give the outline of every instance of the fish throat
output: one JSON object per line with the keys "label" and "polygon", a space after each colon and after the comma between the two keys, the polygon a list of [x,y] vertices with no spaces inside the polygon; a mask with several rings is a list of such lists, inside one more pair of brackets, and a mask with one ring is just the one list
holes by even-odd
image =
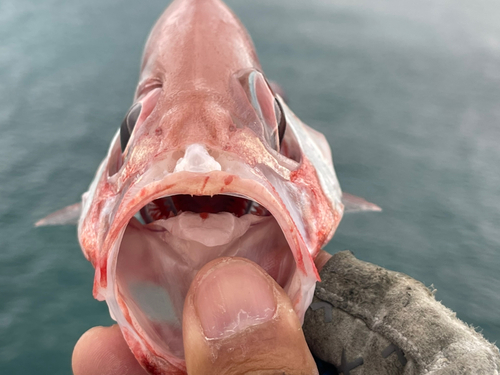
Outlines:
{"label": "fish throat", "polygon": [[260,265],[288,294],[296,267],[294,258],[289,245],[277,221],[266,208],[253,200],[243,196],[218,194],[213,196],[172,195],[153,200],[144,206],[128,223],[120,246],[117,264],[117,303],[129,313],[127,319],[137,331],[149,338],[156,351],[169,352],[184,359],[182,337],[182,316],[184,301],[192,281],[199,270],[207,263],[219,257],[244,257]]}

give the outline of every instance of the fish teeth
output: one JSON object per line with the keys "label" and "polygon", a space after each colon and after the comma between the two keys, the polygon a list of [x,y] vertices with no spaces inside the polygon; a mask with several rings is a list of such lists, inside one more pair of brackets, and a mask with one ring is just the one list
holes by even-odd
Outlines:
{"label": "fish teeth", "polygon": [[[205,213],[218,213],[227,212],[239,217],[243,215],[251,214],[257,216],[271,216],[270,212],[263,206],[256,202],[242,197],[237,197],[246,201],[244,207],[239,207],[240,203],[235,206],[230,200],[235,198],[229,195],[227,196],[216,196],[219,198],[227,198],[225,202],[221,205],[221,203],[213,202],[215,205],[219,204],[219,209],[215,209],[216,205],[209,208],[200,207],[193,201],[191,205],[188,201],[181,202],[175,200],[173,196],[169,196],[157,199],[149,203],[140,210],[140,216],[143,223],[148,224],[158,220],[163,220],[175,217],[184,212],[196,212],[200,214]],[[204,202],[205,205],[209,202]]]}

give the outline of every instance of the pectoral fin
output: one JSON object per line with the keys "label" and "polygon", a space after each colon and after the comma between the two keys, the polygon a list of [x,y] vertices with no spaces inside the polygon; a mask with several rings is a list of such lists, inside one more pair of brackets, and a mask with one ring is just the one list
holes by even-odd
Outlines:
{"label": "pectoral fin", "polygon": [[368,211],[383,211],[380,207],[375,204],[371,203],[360,197],[352,195],[348,193],[343,192],[342,198],[342,202],[344,205],[344,212],[347,213],[359,212]]}
{"label": "pectoral fin", "polygon": [[81,203],[75,203],[77,204],[70,205],[51,214],[36,222],[35,227],[45,226],[66,225],[77,225],[81,212],[82,207]]}

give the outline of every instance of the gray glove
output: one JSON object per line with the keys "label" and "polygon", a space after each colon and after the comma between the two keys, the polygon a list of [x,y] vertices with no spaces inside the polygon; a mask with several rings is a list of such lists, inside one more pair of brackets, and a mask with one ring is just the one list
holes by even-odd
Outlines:
{"label": "gray glove", "polygon": [[458,319],[452,311],[443,306],[423,284],[404,274],[387,270],[372,264],[358,260],[347,250],[334,255],[320,272],[322,281],[317,284],[313,302],[306,313],[303,329],[309,346],[313,354],[320,359],[335,366],[339,374],[350,375],[490,375],[500,375],[500,354],[498,348],[483,338],[480,334]]}

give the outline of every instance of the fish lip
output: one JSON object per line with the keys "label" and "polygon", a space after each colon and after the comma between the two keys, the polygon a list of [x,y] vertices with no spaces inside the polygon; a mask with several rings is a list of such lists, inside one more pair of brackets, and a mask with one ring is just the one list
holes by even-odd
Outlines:
{"label": "fish lip", "polygon": [[[187,172],[183,171],[171,174],[155,182],[153,187],[149,184],[135,192],[132,197],[128,197],[129,194],[125,194],[113,218],[110,218],[112,223],[109,229],[108,234],[104,242],[104,248],[111,249],[122,235],[127,226],[130,219],[145,205],[158,198],[180,194],[201,195],[236,195],[256,202],[265,207],[279,224],[293,254],[298,269],[306,276],[319,280],[319,276],[315,267],[301,266],[307,259],[301,259],[300,253],[310,254],[304,239],[290,214],[285,212],[286,208],[279,198],[278,194],[271,194],[270,190],[274,189],[254,180],[243,178],[236,174],[223,171],[215,171],[204,173]],[[130,185],[127,190],[133,190],[134,186]],[[315,266],[311,256],[310,263]],[[108,258],[112,255],[118,255],[109,253]],[[215,180],[213,184],[207,182]]]}
{"label": "fish lip", "polygon": [[[224,194],[235,194],[257,202],[266,208],[277,222],[283,233],[294,258],[296,267],[294,273],[290,277],[294,286],[290,287],[289,296],[295,311],[301,320],[312,298],[315,282],[319,279],[314,263],[305,243],[289,213],[285,212],[283,203],[279,201],[279,195],[271,193],[269,188],[254,180],[243,179],[237,175],[223,171],[213,171],[208,173],[178,172],[154,182],[152,187],[148,184],[138,189],[132,184],[128,187],[129,193],[124,194],[115,215],[112,219],[109,231],[104,242],[104,249],[108,249],[105,268],[100,271],[96,271],[96,280],[97,294],[107,301],[112,317],[134,337],[135,341],[147,346],[152,353],[158,353],[160,357],[166,357],[160,348],[154,348],[152,344],[143,339],[127,318],[121,308],[123,301],[119,301],[116,275],[118,256],[123,236],[130,220],[146,204],[161,197],[178,194],[207,195]],[[169,356],[168,360],[180,366],[184,365],[183,359]],[[175,180],[183,181],[176,185]]]}

